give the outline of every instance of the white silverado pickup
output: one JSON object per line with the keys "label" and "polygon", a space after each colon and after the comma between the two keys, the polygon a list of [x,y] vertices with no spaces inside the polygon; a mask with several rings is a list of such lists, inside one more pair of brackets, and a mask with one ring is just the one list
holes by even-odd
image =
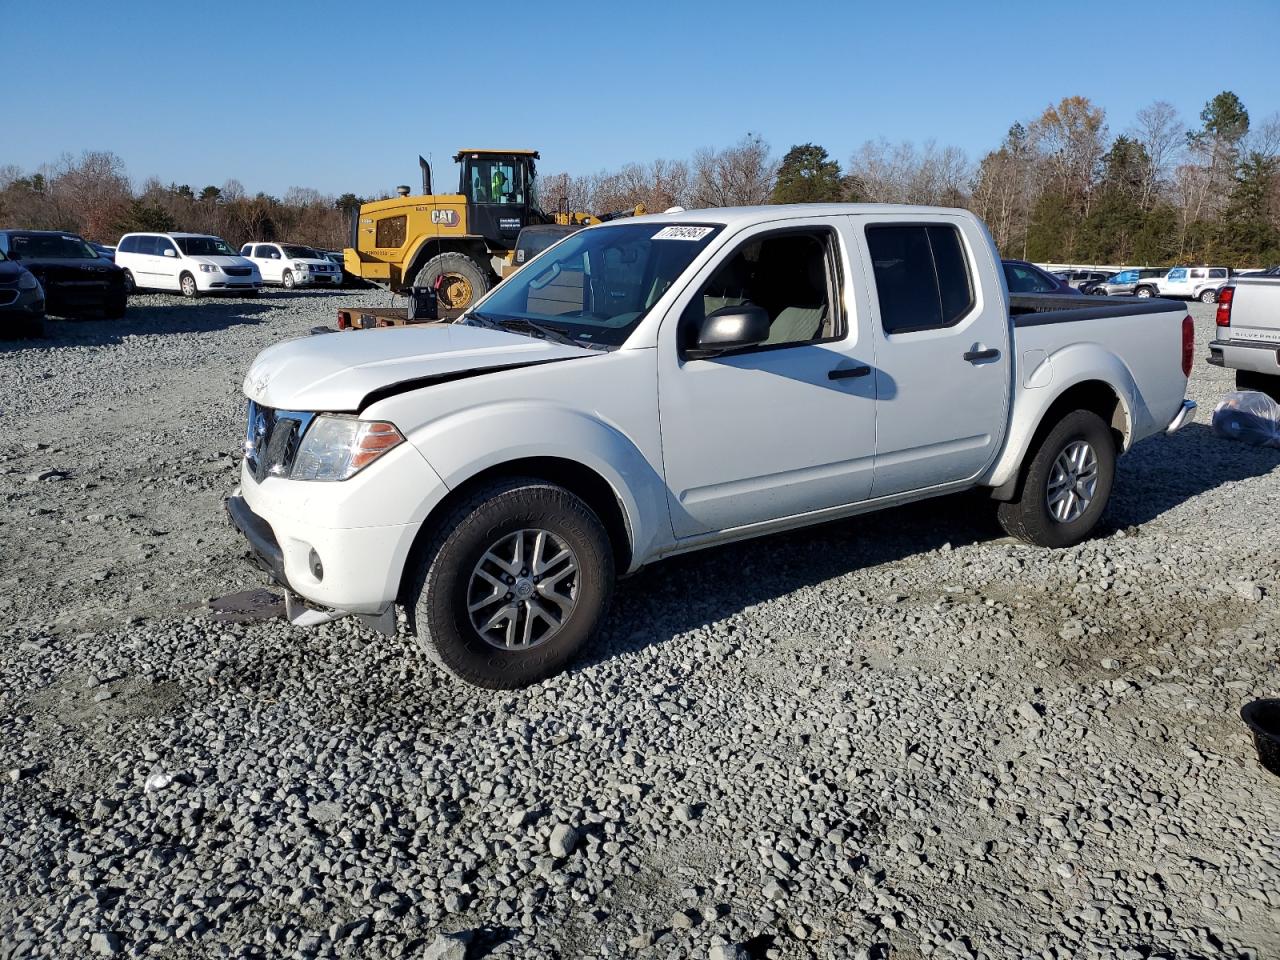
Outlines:
{"label": "white silverado pickup", "polygon": [[1268,276],[1237,277],[1232,285],[1220,291],[1216,319],[1219,337],[1209,344],[1211,364],[1236,370],[1236,387],[1242,390],[1260,390],[1280,401],[1280,277]]}
{"label": "white silverado pickup", "polygon": [[303,338],[265,349],[247,374],[248,426],[241,483],[226,505],[260,563],[285,587],[290,619],[304,625],[355,613],[394,631],[396,603],[430,656],[458,677],[493,689],[525,685],[562,669],[600,627],[617,571],[629,573],[664,556],[977,487],[990,489],[1004,527],[1016,537],[1049,547],[1069,546],[1088,536],[1106,508],[1117,455],[1145,437],[1180,428],[1195,415],[1184,395],[1193,352],[1191,321],[1182,305],[1156,300],[1118,302],[1007,293],[998,255],[982,222],[964,210],[880,205],[805,205],[676,212],[601,225],[569,235],[495,288],[458,322]]}

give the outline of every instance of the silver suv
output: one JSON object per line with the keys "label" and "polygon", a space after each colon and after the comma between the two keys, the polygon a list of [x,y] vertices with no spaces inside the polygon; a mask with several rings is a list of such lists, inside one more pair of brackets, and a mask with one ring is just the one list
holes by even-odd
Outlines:
{"label": "silver suv", "polygon": [[1163,268],[1130,268],[1111,275],[1104,280],[1090,287],[1088,292],[1092,294],[1113,296],[1122,295],[1133,295],[1138,284],[1143,281],[1153,281],[1164,276],[1168,270]]}

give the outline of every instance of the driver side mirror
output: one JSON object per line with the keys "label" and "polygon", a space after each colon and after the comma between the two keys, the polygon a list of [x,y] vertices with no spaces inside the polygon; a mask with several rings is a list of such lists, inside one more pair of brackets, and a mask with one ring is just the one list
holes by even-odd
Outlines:
{"label": "driver side mirror", "polygon": [[697,330],[694,342],[685,352],[687,359],[707,359],[729,351],[755,346],[767,340],[770,330],[770,317],[764,309],[748,302],[738,305],[725,306],[706,316]]}

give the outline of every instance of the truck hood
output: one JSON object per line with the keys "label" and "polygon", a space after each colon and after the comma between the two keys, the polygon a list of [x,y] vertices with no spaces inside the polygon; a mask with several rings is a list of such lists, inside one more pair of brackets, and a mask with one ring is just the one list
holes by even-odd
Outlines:
{"label": "truck hood", "polygon": [[317,335],[278,344],[258,354],[245,379],[243,392],[256,403],[276,409],[321,412],[357,412],[378,396],[428,385],[433,381],[533,364],[597,355],[600,351],[528,337],[508,331],[455,324],[436,324],[413,328],[384,328]]}

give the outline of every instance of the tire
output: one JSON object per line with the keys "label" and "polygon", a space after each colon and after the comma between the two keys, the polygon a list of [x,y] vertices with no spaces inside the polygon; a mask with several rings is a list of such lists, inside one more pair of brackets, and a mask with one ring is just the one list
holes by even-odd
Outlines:
{"label": "tire", "polygon": [[125,268],[123,278],[124,288],[126,296],[134,295],[138,289],[131,272]]}
{"label": "tire", "polygon": [[180,291],[183,296],[190,299],[195,299],[201,295],[193,275],[189,273],[185,272],[180,277]]}
{"label": "tire", "polygon": [[1280,376],[1265,374],[1253,371],[1241,370],[1235,370],[1235,386],[1238,391],[1260,391],[1280,403]]}
{"label": "tire", "polygon": [[[562,487],[533,478],[513,478],[490,483],[462,502],[438,525],[417,557],[405,599],[411,625],[427,655],[459,680],[487,689],[516,689],[559,673],[597,634],[607,610],[614,582],[613,554],[607,532],[597,515],[583,500]],[[566,549],[570,556],[546,567],[544,584],[532,585],[537,556],[548,562]],[[526,576],[493,562],[490,557],[508,562],[524,557]],[[564,618],[555,626],[544,616],[530,617],[531,604]],[[503,579],[512,587],[506,595],[499,593]]]}
{"label": "tire", "polygon": [[291,270],[285,270],[282,276],[282,286],[289,291],[295,288],[296,284],[294,276]]}
{"label": "tire", "polygon": [[1149,287],[1140,287],[1135,290],[1135,297],[1146,299],[1154,296],[1154,291]]}
{"label": "tire", "polygon": [[123,296],[108,301],[104,304],[103,313],[104,319],[113,320],[124,319],[127,309],[127,296]]}
{"label": "tire", "polygon": [[431,259],[420,269],[413,282],[415,287],[435,287],[437,280],[444,279],[437,289],[438,303],[441,310],[458,311],[467,309],[479,299],[490,287],[488,276],[481,266],[469,256],[459,253],[443,253]]}
{"label": "tire", "polygon": [[[1029,462],[1017,499],[999,505],[998,516],[1001,526],[1012,536],[1029,543],[1050,548],[1070,547],[1086,539],[1096,526],[1105,511],[1114,479],[1116,445],[1110,429],[1097,414],[1085,409],[1068,412],[1044,437]],[[1080,451],[1083,444],[1089,455],[1084,458],[1079,483],[1072,483],[1067,498],[1058,501],[1059,509],[1073,507],[1070,496],[1077,496],[1074,507],[1080,507],[1078,491],[1090,490],[1086,481],[1091,463],[1093,483],[1087,502],[1076,516],[1064,509],[1065,517],[1056,516],[1049,506],[1050,483],[1060,489],[1064,479],[1070,484],[1070,475],[1063,476],[1060,460]]]}
{"label": "tire", "polygon": [[1209,289],[1201,292],[1198,297],[1199,301],[1207,304],[1216,302],[1217,296],[1216,291]]}

